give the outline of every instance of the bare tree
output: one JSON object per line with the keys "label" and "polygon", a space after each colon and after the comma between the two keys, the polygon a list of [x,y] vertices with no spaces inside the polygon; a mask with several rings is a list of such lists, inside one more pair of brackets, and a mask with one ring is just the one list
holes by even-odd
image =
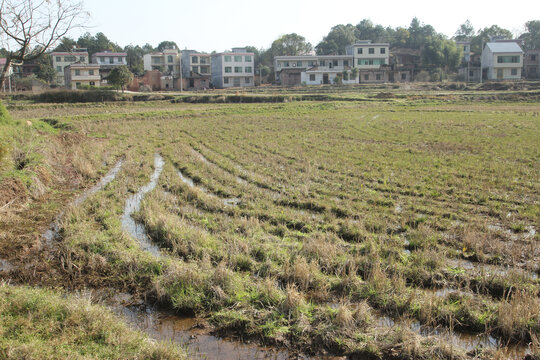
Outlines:
{"label": "bare tree", "polygon": [[0,75],[0,88],[3,84],[7,73],[11,65],[18,65],[25,61],[33,60],[39,57],[50,48],[71,29],[82,26],[82,21],[87,14],[83,9],[82,1],[76,0],[0,0],[0,46],[4,47],[7,51],[6,61]]}

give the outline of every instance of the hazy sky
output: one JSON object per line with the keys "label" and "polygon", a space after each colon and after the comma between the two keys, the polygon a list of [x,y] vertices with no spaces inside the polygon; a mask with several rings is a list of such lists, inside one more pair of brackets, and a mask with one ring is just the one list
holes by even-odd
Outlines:
{"label": "hazy sky", "polygon": [[[181,49],[186,48],[209,52],[213,50],[222,51],[233,47],[249,45],[267,48],[279,35],[295,32],[303,36],[315,46],[329,31],[332,26],[339,24],[356,24],[366,17],[376,24],[395,27],[400,26],[408,27],[413,17],[418,17],[420,21],[433,26],[439,32],[452,36],[460,25],[468,18],[476,29],[496,24],[517,33],[522,32],[525,21],[540,19],[540,0],[525,0],[513,3],[505,1],[454,0],[445,2],[422,0],[399,1],[391,0],[368,1],[352,0],[278,0],[261,2],[256,0],[200,0],[196,1],[178,0],[85,0],[85,5],[91,16],[88,23],[90,33],[103,32],[108,38],[122,46],[130,44],[139,45],[149,43],[154,47],[163,40],[175,41]],[[78,39],[79,32],[74,32],[71,36]]]}

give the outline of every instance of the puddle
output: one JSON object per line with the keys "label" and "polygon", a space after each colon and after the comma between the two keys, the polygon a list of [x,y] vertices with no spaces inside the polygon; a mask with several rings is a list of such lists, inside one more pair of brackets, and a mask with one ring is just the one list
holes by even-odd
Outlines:
{"label": "puddle", "polygon": [[534,272],[528,272],[518,268],[514,268],[498,266],[489,264],[478,263],[474,263],[471,261],[463,259],[449,259],[448,265],[453,268],[461,268],[465,270],[474,271],[478,273],[502,276],[508,276],[510,272],[516,273],[523,276],[523,277],[527,277],[533,280],[537,280],[539,275]]}
{"label": "puddle", "polygon": [[[520,359],[526,355],[531,353],[530,347],[515,345],[508,346],[504,343],[492,336],[487,334],[470,334],[458,332],[453,332],[448,329],[443,327],[439,328],[435,328],[430,326],[422,325],[417,320],[410,323],[406,321],[395,320],[387,316],[377,316],[376,323],[379,327],[384,327],[391,328],[395,326],[407,327],[416,333],[423,336],[437,336],[442,338],[448,343],[452,345],[463,349],[468,352],[472,350],[483,348],[492,350],[501,349],[505,354],[511,358]],[[451,292],[452,289],[440,289],[443,291],[447,291]]]}
{"label": "puddle", "polygon": [[[71,206],[77,206],[81,204],[90,196],[98,192],[115,179],[123,164],[123,160],[119,160],[109,172],[105,176],[100,179],[98,183],[91,188],[85,191],[72,201]],[[63,211],[58,214],[50,225],[48,229],[44,232],[42,236],[45,241],[45,244],[49,247],[59,238],[60,222],[66,212]]]}
{"label": "puddle", "polygon": [[154,189],[157,184],[158,179],[163,169],[164,161],[162,157],[159,154],[155,154],[154,165],[155,169],[150,178],[150,182],[139,189],[137,193],[129,197],[126,202],[123,215],[121,221],[123,229],[128,232],[130,236],[131,236],[139,241],[142,249],[148,251],[157,256],[160,254],[160,248],[152,243],[146,232],[144,225],[136,222],[132,217],[132,213],[139,211],[142,199],[143,199],[144,195]]}
{"label": "puddle", "polygon": [[247,344],[236,341],[228,340],[207,334],[203,329],[199,328],[197,319],[190,317],[183,317],[170,313],[157,310],[151,307],[144,306],[140,307],[135,306],[121,307],[119,310],[129,322],[145,332],[155,340],[169,341],[188,347],[189,358],[196,359],[218,360],[219,359],[239,359],[237,360],[260,359],[287,360],[293,358],[288,351],[262,347],[251,344]]}
{"label": "puddle", "polygon": [[215,194],[209,191],[206,187],[199,185],[195,185],[193,179],[185,175],[180,171],[182,170],[177,170],[177,172],[181,180],[191,188],[195,188],[200,190],[207,195],[214,198],[220,199],[225,206],[237,206],[241,201],[241,199],[236,197],[230,198],[221,198]]}
{"label": "puddle", "polygon": [[9,272],[14,268],[7,260],[1,259],[0,260],[0,272]]}

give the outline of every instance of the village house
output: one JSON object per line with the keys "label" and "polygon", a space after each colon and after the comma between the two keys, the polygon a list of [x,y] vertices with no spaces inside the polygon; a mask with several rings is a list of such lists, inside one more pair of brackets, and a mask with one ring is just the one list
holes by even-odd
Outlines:
{"label": "village house", "polygon": [[274,58],[274,63],[275,77],[282,85],[291,86],[303,84],[310,85],[330,84],[340,82],[348,84],[355,83],[355,79],[351,78],[350,71],[352,68],[353,57],[348,55],[300,55],[298,56],[278,56]]}
{"label": "village house", "polygon": [[458,70],[458,78],[463,81],[470,82],[476,82],[480,81],[481,70],[480,61],[480,57],[475,55],[471,51],[471,42],[464,40],[462,41],[456,41],[456,46],[462,50],[462,58]]}
{"label": "village house", "polygon": [[[13,74],[13,67],[11,64],[8,69],[6,74],[7,80],[3,82],[3,87],[2,91],[6,92],[6,90],[10,90],[11,92],[11,77]],[[6,64],[7,60],[6,58],[0,58],[0,70],[1,72],[4,68]]]}
{"label": "village house", "polygon": [[191,90],[198,90],[207,89],[210,87],[211,79],[211,54],[200,53],[194,50],[182,50],[182,73],[184,88]]}
{"label": "village house", "polygon": [[65,76],[65,68],[70,65],[76,63],[89,63],[89,56],[86,48],[75,48],[70,52],[52,52],[51,55],[53,66],[57,73],[56,77],[54,81],[56,85],[65,86],[66,84],[64,76]]}
{"label": "village house", "polygon": [[103,86],[107,84],[107,78],[112,70],[117,67],[122,66],[127,66],[127,53],[123,52],[118,52],[104,51],[96,53],[91,56],[91,63],[100,65],[99,71],[101,78],[101,85]]}
{"label": "village house", "polygon": [[231,52],[218,53],[211,56],[211,66],[212,84],[217,88],[242,87],[249,87],[254,86],[254,53],[247,52],[245,48],[233,48]]}
{"label": "village house", "polygon": [[528,79],[540,79],[540,49],[534,49],[532,50],[527,50],[524,56],[524,68],[523,66],[524,73],[524,77]]}
{"label": "village house", "polygon": [[353,66],[359,69],[359,83],[377,83],[388,82],[391,69],[389,65],[390,52],[388,43],[372,43],[371,40],[360,40],[346,48],[346,53],[353,56]]}
{"label": "village house", "polygon": [[90,64],[82,62],[71,64],[65,67],[64,72],[65,87],[68,89],[78,89],[82,86],[87,86],[100,87],[101,83],[101,78],[99,73],[100,65],[98,64]]}
{"label": "village house", "polygon": [[145,71],[157,70],[164,74],[170,75],[174,77],[180,77],[180,52],[176,49],[164,49],[163,52],[155,52],[143,55],[143,66]]}
{"label": "village house", "polygon": [[495,80],[499,81],[510,80],[520,80],[523,66],[523,51],[516,41],[496,41],[486,43],[482,51],[481,64],[483,74],[482,78],[486,80]]}

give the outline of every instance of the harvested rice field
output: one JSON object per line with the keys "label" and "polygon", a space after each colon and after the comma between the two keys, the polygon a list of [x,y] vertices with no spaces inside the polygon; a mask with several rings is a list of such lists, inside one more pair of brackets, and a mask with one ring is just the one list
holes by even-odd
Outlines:
{"label": "harvested rice field", "polygon": [[[189,323],[176,345],[163,343],[163,353],[199,358],[499,359],[536,359],[540,354],[540,103],[527,97],[523,101],[485,100],[456,93],[425,97],[412,94],[381,99],[354,94],[323,100],[314,99],[275,103],[195,103],[179,100],[72,104],[47,104],[16,100],[4,101],[11,118],[0,124],[0,204],[0,277],[5,280],[1,291],[31,291],[21,285],[51,288],[56,293],[80,299],[82,290],[95,302],[120,316],[132,328],[147,331],[145,336],[175,342],[169,327],[155,326],[156,318]],[[12,353],[25,339],[10,342],[10,328],[0,322],[0,356]],[[134,319],[133,311],[154,316],[152,327]],[[227,340],[224,352],[217,356],[214,342]],[[190,351],[190,341],[202,335],[212,339],[200,342]],[[145,346],[141,353],[159,351]]]}

